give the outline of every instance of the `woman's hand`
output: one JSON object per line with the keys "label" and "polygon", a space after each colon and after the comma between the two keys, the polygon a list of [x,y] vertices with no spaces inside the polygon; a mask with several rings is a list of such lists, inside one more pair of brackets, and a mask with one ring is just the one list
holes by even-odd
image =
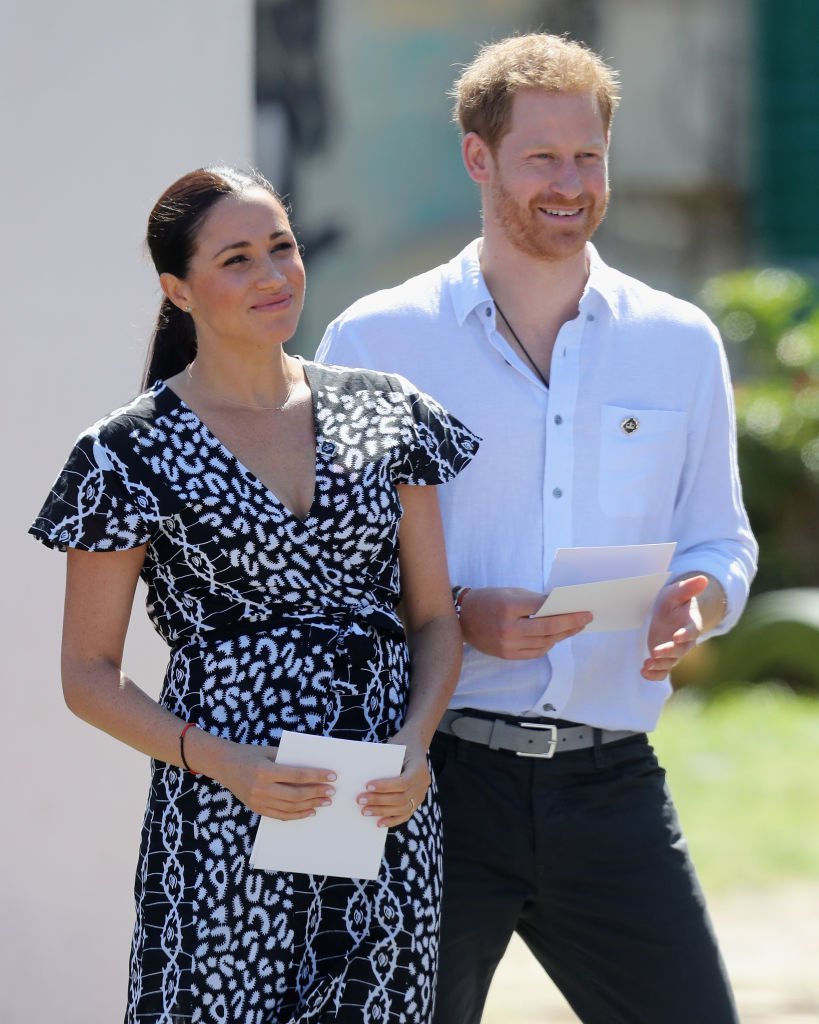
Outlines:
{"label": "woman's hand", "polygon": [[[411,817],[424,800],[431,781],[426,751],[417,745],[412,747],[408,745],[401,774],[397,778],[377,780],[368,783],[366,792],[360,794],[357,799],[364,815],[378,817],[377,826],[388,828],[404,823]],[[398,733],[390,742],[401,743],[401,737]]]}
{"label": "woman's hand", "polygon": [[[275,761],[277,748],[251,745],[221,740],[222,749],[219,753],[219,764],[211,776],[229,790],[251,810],[266,817],[284,820],[293,820],[313,816],[319,808],[330,805],[335,791],[332,785],[336,778],[335,773],[324,769],[277,765]],[[197,730],[191,730],[186,736],[186,750],[190,744],[189,762],[193,769],[197,769],[197,740],[199,747],[199,762],[208,775],[206,763],[209,759],[206,748],[215,739]]]}

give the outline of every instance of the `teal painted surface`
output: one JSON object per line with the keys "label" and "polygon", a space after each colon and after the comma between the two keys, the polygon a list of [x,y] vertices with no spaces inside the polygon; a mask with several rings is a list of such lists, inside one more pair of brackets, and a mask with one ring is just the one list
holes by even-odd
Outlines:
{"label": "teal painted surface", "polygon": [[757,45],[758,65],[757,108],[758,142],[756,162],[757,232],[764,259],[819,260],[819,4],[814,0],[757,0]]}

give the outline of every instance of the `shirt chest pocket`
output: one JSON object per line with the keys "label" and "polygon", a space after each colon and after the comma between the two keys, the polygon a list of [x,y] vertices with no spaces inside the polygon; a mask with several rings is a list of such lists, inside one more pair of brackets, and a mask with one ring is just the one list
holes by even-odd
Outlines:
{"label": "shirt chest pocket", "polygon": [[645,517],[651,507],[668,500],[668,494],[676,492],[685,446],[685,415],[680,411],[644,409],[635,407],[604,405],[601,410],[598,497],[602,511],[611,516]]}

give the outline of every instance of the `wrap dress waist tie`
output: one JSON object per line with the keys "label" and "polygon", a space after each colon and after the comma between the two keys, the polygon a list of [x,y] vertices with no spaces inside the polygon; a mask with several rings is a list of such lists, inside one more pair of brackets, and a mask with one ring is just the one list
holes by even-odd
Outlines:
{"label": "wrap dress waist tie", "polygon": [[269,606],[269,614],[255,620],[242,619],[218,624],[180,635],[170,645],[173,653],[190,644],[205,645],[222,642],[241,636],[252,636],[270,629],[288,625],[327,624],[346,631],[356,624],[369,627],[388,637],[401,640],[406,638],[404,630],[396,618],[394,611],[381,606],[340,606],[332,608],[302,608],[288,603]]}

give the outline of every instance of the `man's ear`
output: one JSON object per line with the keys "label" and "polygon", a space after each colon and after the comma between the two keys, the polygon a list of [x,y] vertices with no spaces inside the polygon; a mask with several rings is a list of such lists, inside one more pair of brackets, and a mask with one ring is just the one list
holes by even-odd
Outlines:
{"label": "man's ear", "polygon": [[166,272],[159,275],[160,287],[167,298],[175,305],[183,310],[192,305],[186,284],[183,280],[170,273]]}
{"label": "man's ear", "polygon": [[486,184],[490,179],[493,168],[494,160],[493,155],[488,145],[483,138],[474,132],[469,132],[464,137],[462,144],[462,156],[465,167],[472,180],[479,184]]}

